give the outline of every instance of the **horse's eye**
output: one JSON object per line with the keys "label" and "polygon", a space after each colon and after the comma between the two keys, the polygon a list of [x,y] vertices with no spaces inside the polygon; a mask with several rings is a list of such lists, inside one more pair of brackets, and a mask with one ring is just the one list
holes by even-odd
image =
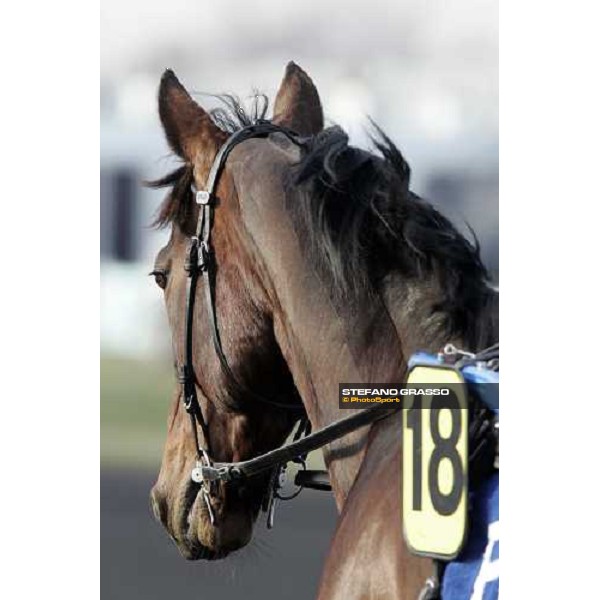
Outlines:
{"label": "horse's eye", "polygon": [[149,274],[154,277],[156,283],[161,289],[165,289],[167,284],[167,275],[166,271],[156,269]]}

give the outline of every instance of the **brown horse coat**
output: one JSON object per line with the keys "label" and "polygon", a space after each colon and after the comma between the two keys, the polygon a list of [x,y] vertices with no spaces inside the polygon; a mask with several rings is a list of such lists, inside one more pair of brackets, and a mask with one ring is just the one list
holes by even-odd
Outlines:
{"label": "brown horse coat", "polygon": [[[214,212],[213,243],[217,266],[215,297],[222,343],[229,362],[244,385],[265,395],[282,390],[301,398],[314,430],[348,414],[337,407],[338,382],[403,381],[407,357],[417,350],[436,350],[450,341],[462,347],[475,337],[472,323],[449,335],[442,304],[447,293],[442,267],[419,270],[420,276],[407,276],[392,268],[379,279],[376,292],[365,295],[366,301],[340,300],[335,288],[339,282],[315,261],[295,212],[307,190],[292,184],[294,169],[303,158],[300,149],[276,133],[267,139],[251,139],[233,149],[218,187],[219,202]],[[415,598],[431,570],[430,563],[409,554],[402,539],[400,476],[401,444],[399,414],[328,445],[324,452],[340,517],[320,584],[319,599]],[[266,482],[260,477],[243,491],[220,486],[213,498],[217,521],[211,526],[197,491],[188,478],[195,459],[187,418],[180,406],[178,389],[173,398],[168,436],[161,471],[151,496],[155,512],[187,558],[219,558],[248,542]],[[175,184],[158,220],[172,225],[171,241],[157,256],[155,269],[164,288],[176,359],[182,357],[185,286],[183,264],[190,231],[197,216],[188,187],[193,179],[201,190],[211,163],[226,135],[187,93],[171,72],[165,73],[158,96],[161,117],[170,145],[185,163],[173,177],[160,181]],[[194,367],[198,381],[198,394],[209,428],[214,461],[243,460],[282,444],[294,422],[280,411],[255,406],[243,396],[233,398],[210,342],[206,309],[200,296],[195,307]],[[315,86],[304,72],[290,63],[275,103],[275,120],[305,135],[319,134],[324,118]],[[477,282],[477,293],[489,295],[490,319],[478,326],[478,340],[496,337],[497,298]],[[453,248],[439,250],[434,263],[442,266]],[[440,215],[432,215],[435,227],[448,227]],[[457,290],[470,283],[461,274]],[[223,408],[232,404],[240,408],[234,412]]]}

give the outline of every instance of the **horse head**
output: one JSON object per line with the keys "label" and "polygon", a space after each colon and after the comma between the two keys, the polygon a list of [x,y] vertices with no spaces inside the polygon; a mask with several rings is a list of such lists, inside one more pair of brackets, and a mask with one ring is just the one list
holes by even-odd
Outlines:
{"label": "horse head", "polygon": [[[228,462],[244,460],[279,446],[290,433],[299,416],[295,413],[254,401],[248,390],[258,390],[266,398],[284,398],[301,406],[293,380],[276,339],[273,318],[274,292],[255,255],[254,242],[240,218],[240,193],[226,164],[218,183],[211,237],[215,268],[212,290],[221,346],[231,372],[224,369],[211,338],[211,321],[207,297],[202,293],[203,281],[193,295],[193,384],[204,424],[196,429],[199,445],[207,449],[213,462]],[[184,557],[191,559],[217,559],[247,544],[251,538],[253,525],[268,489],[269,475],[259,476],[240,484],[211,483],[209,497],[205,499],[202,487],[189,478],[198,456],[189,417],[182,403],[182,389],[179,383],[173,393],[168,420],[168,431],[160,472],[151,493],[151,503],[155,516],[165,527]],[[217,114],[211,114],[197,104],[170,70],[162,76],[159,91],[159,112],[165,135],[172,150],[184,163],[179,169],[155,183],[156,187],[167,185],[172,187],[157,220],[159,224],[170,227],[170,239],[157,255],[152,273],[163,293],[171,331],[175,364],[178,369],[186,360],[186,303],[189,278],[185,268],[186,258],[199,216],[199,207],[194,201],[193,188],[204,190],[211,165],[231,131],[225,131]],[[275,103],[273,122],[304,135],[316,134],[322,127],[323,117],[318,94],[310,78],[295,64],[289,63]]]}

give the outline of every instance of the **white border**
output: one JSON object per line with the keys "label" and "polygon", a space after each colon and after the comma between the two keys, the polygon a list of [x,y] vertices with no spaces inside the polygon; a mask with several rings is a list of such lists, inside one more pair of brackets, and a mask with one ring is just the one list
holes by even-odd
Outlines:
{"label": "white border", "polygon": [[99,229],[99,11],[96,2],[55,1],[11,3],[3,8],[1,46],[3,60],[0,144],[2,155],[2,301],[2,431],[0,438],[2,461],[2,571],[0,595],[5,598],[99,598]]}
{"label": "white border", "polygon": [[598,114],[600,110],[598,87],[598,8],[591,2],[502,3],[500,25],[500,151],[501,315],[502,361],[501,588],[503,598],[577,598],[597,594],[597,554],[599,510],[597,506],[599,395],[594,377],[598,369],[598,310],[597,271],[599,224]]}
{"label": "white border", "polygon": [[[54,1],[10,5],[3,13],[2,54],[4,58],[2,99],[3,263],[2,326],[3,346],[2,483],[4,568],[0,586],[5,597],[37,598],[55,588],[63,599],[99,597],[98,248],[98,104],[98,8],[95,3]],[[504,598],[540,598],[546,588],[559,598],[586,597],[596,586],[597,505],[598,399],[594,378],[600,337],[597,330],[598,153],[598,19],[595,3],[504,3],[501,13],[501,220],[503,385],[502,394],[502,589]]]}

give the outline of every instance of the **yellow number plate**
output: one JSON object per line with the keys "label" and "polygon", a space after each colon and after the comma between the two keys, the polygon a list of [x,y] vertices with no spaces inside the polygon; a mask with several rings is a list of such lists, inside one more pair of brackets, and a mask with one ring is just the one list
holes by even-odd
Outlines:
{"label": "yellow number plate", "polygon": [[436,384],[450,384],[451,395],[438,395],[406,396],[402,416],[403,453],[402,476],[403,520],[404,536],[409,549],[416,554],[449,560],[457,556],[464,542],[467,526],[468,446],[468,408],[464,381],[459,371],[449,367],[417,366],[410,371],[407,383],[422,388]]}

